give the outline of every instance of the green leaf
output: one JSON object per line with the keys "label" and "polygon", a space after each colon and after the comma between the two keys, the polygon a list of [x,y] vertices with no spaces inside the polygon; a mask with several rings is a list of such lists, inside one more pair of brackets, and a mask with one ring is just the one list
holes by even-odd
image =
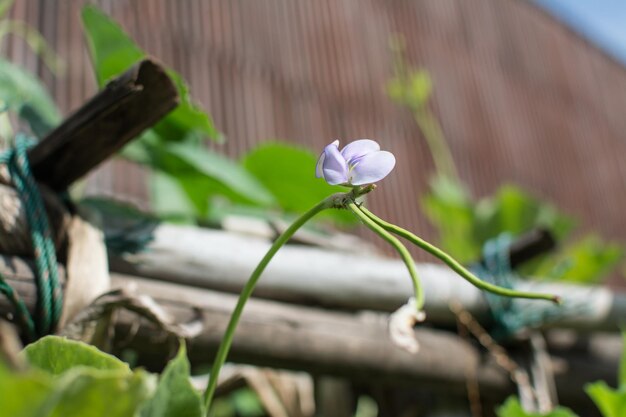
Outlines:
{"label": "green leaf", "polygon": [[[244,157],[242,163],[244,167],[258,179],[261,184],[275,196],[280,206],[286,212],[301,213],[307,210],[329,195],[336,192],[345,191],[342,187],[329,185],[323,180],[315,177],[315,169],[317,156],[306,150],[287,144],[275,142],[270,142],[259,146]],[[341,224],[354,224],[357,220],[350,212],[343,210],[328,210],[321,214],[319,218],[327,218]]]}
{"label": "green leaf", "polygon": [[46,88],[42,85],[38,79],[23,69],[1,58],[0,59],[0,107],[4,107],[17,113],[20,118],[28,123],[32,130],[37,136],[41,137],[54,126],[60,122],[60,116],[55,104],[47,92]]}
{"label": "green leaf", "polygon": [[259,417],[267,415],[256,393],[249,388],[240,388],[226,396],[215,398],[209,412],[209,417],[231,417],[236,416],[255,417]]}
{"label": "green leaf", "polygon": [[589,235],[568,245],[556,256],[543,262],[535,272],[540,276],[550,279],[589,284],[598,282],[618,265],[623,258],[624,252],[624,247],[618,244],[603,241],[598,235]]}
{"label": "green leaf", "polygon": [[53,390],[53,383],[51,379],[47,374],[34,370],[18,373],[14,373],[5,368],[4,364],[0,360],[0,402],[2,410],[2,415],[14,417],[24,417],[37,416],[36,411],[42,409],[47,398]]}
{"label": "green leaf", "polygon": [[82,9],[82,20],[93,65],[98,85],[102,87],[112,78],[122,73],[146,56],[145,52],[135,44],[133,40],[113,21],[105,14],[95,6],[87,6]]}
{"label": "green leaf", "polygon": [[164,119],[157,123],[153,129],[160,137],[167,140],[186,141],[200,141],[203,137],[208,137],[221,142],[223,139],[215,128],[211,117],[198,106],[194,104],[190,96],[188,87],[181,75],[172,70],[168,70],[168,74],[176,86],[180,97],[180,104]]}
{"label": "green leaf", "polygon": [[54,392],[49,396],[45,405],[46,413],[41,415],[53,417],[79,416],[84,417],[132,417],[136,416],[141,407],[152,395],[154,391],[154,377],[142,370],[131,373],[123,371],[104,371],[90,368],[78,367],[68,371],[56,380]]}
{"label": "green leaf", "polygon": [[178,354],[173,360],[169,362],[160,378],[155,395],[149,400],[141,411],[141,417],[203,417],[205,414],[202,399],[200,395],[193,387],[190,382],[190,366],[186,355],[186,351],[184,341],[182,341]]}
{"label": "green leaf", "polygon": [[558,212],[550,205],[540,201],[514,185],[506,185],[501,187],[493,197],[481,200],[476,206],[475,213],[477,225],[476,229],[480,241],[483,242],[504,232],[518,235],[534,228],[541,227],[546,228],[553,232],[558,239],[562,239],[573,228],[573,221],[568,217]]}
{"label": "green leaf", "polygon": [[199,210],[196,205],[190,198],[181,184],[181,179],[170,175],[160,171],[153,171],[150,175],[149,180],[149,184],[151,196],[151,208],[153,213],[161,219],[175,222],[192,223],[204,214]]}
{"label": "green leaf", "polygon": [[559,407],[548,413],[529,413],[524,410],[516,397],[509,397],[503,405],[496,410],[498,417],[576,417],[577,415],[567,408]]}
{"label": "green leaf", "polygon": [[106,370],[114,370],[130,372],[128,365],[113,356],[99,350],[95,347],[84,343],[57,336],[47,336],[29,345],[24,349],[23,353],[30,364],[54,375],[58,375],[74,367],[81,365],[97,369]]}
{"label": "green leaf", "polygon": [[[85,6],[82,12],[82,19],[97,80],[99,86],[103,87],[107,81],[123,72],[142,59],[148,56],[124,31],[119,25],[94,6]],[[170,113],[155,125],[151,131],[164,141],[182,141],[207,137],[218,140],[220,138],[209,115],[204,112],[201,108],[192,102],[188,89],[182,77],[170,68],[167,72],[177,88],[180,98],[180,104]]]}
{"label": "green leaf", "polygon": [[482,243],[476,240],[474,231],[475,227],[474,207],[467,192],[462,185],[442,177],[437,177],[431,183],[431,191],[422,200],[422,207],[426,216],[439,231],[439,243],[444,249],[461,262],[465,263],[474,261],[480,257]]}
{"label": "green leaf", "polygon": [[[256,178],[238,164],[223,156],[209,150],[201,146],[197,146],[187,143],[173,143],[167,145],[164,149],[168,154],[172,161],[176,160],[177,165],[185,164],[206,177],[213,179],[222,184],[240,196],[257,204],[267,206],[275,204],[275,198],[271,192],[264,186],[263,182]],[[276,169],[272,166],[272,170]]]}
{"label": "green leaf", "polygon": [[143,371],[131,372],[127,366],[117,359],[83,343],[70,341],[60,337],[49,336],[26,347],[23,353],[34,368],[19,372],[9,371],[0,362],[0,400],[3,415],[9,415],[13,417],[55,417],[76,416],[87,417],[136,417],[139,407],[154,393],[155,381],[153,376]]}
{"label": "green leaf", "polygon": [[585,390],[600,410],[604,417],[622,417],[626,415],[626,386],[622,386],[617,390],[610,388],[604,381],[600,381],[585,385]]}
{"label": "green leaf", "polygon": [[207,214],[211,199],[216,196],[221,196],[238,203],[268,207],[276,204],[275,198],[257,179],[241,166],[227,158],[211,151],[199,144],[187,143],[163,143],[153,139],[133,146],[125,155],[136,162],[145,164],[164,174],[156,178],[160,183],[153,191],[157,192],[166,191],[174,192],[174,197],[165,194],[163,198],[178,201],[169,203],[154,195],[157,209],[162,213],[166,210],[173,209],[174,214],[188,215],[192,213],[201,218]]}

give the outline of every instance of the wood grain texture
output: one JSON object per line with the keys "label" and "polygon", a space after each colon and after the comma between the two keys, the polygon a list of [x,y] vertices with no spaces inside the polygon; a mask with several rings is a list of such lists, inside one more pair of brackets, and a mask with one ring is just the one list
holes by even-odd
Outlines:
{"label": "wood grain texture", "polygon": [[107,84],[105,88],[71,115],[28,152],[35,179],[56,191],[62,191],[121,149],[124,145],[157,122],[178,104],[178,92],[162,66],[151,60],[144,60]]}
{"label": "wood grain texture", "polygon": [[[330,375],[391,386],[424,386],[451,395],[465,393],[467,372],[474,372],[484,398],[497,401],[512,393],[514,388],[507,374],[473,344],[448,331],[419,326],[414,330],[421,347],[417,354],[411,354],[393,344],[388,337],[387,314],[370,312],[348,313],[263,300],[253,298],[247,305],[234,339],[229,360],[236,362],[281,368],[303,370],[316,375]],[[217,292],[139,278],[113,274],[112,287],[129,286],[139,293],[149,295],[179,320],[189,320],[200,311],[204,318],[204,329],[199,336],[188,342],[189,356],[193,366],[211,362],[236,302],[236,296]],[[572,342],[563,341],[553,350],[554,358],[560,366],[556,369],[559,397],[565,403],[581,402],[581,388],[585,383],[599,379],[615,381],[621,348],[620,335],[598,335],[588,338],[582,337],[582,346],[587,343],[588,348],[573,346]],[[175,340],[157,335],[150,326],[139,324],[134,316],[122,315],[117,327],[119,340],[125,341],[123,347],[137,349],[143,364],[153,369],[160,369],[176,350]]]}
{"label": "wood grain texture", "polygon": [[[255,290],[257,296],[302,304],[317,305],[351,310],[368,309],[391,312],[403,305],[413,294],[412,283],[403,262],[370,254],[343,253],[338,251],[299,245],[286,245],[274,257],[263,274]],[[151,278],[189,286],[238,293],[247,281],[254,268],[270,247],[269,240],[215,230],[165,224],[155,229],[154,239],[142,253],[109,259],[112,271]],[[617,331],[626,312],[626,295],[606,288],[527,280],[519,283],[520,290],[554,294],[562,297],[567,312],[547,325],[593,331],[602,329]],[[426,300],[425,309],[428,321],[449,326],[456,322],[449,306],[450,301],[458,301],[485,325],[490,321],[489,308],[483,293],[445,266],[419,262],[416,269],[421,278]],[[549,301],[519,300],[515,303],[521,310],[535,311],[540,308],[553,306]]]}
{"label": "wood grain texture", "polygon": [[[464,394],[466,371],[475,372],[483,394],[494,402],[513,392],[513,387],[507,374],[474,345],[448,331],[418,326],[415,333],[421,347],[417,354],[412,354],[391,343],[388,334],[388,314],[379,312],[344,312],[253,298],[246,307],[234,340],[230,359],[235,362],[308,371],[316,375],[333,375],[359,381],[372,381],[391,386],[428,384],[429,388],[447,393]],[[189,357],[194,367],[210,362],[220,341],[236,301],[236,295],[184,285],[119,274],[112,274],[112,288],[126,288],[137,294],[150,296],[169,314],[182,323],[202,315],[203,329],[200,335],[188,341]],[[617,365],[621,351],[620,335],[597,334],[585,337],[561,330],[547,339],[557,365],[555,369],[560,398],[567,403],[580,401],[580,390],[585,383],[600,379],[613,383],[616,379]],[[141,363],[155,370],[161,369],[177,349],[176,340],[158,332],[153,326],[129,314],[121,314],[115,329],[119,349],[137,349]],[[36,301],[31,263],[20,258],[0,257],[0,270],[32,309]],[[10,308],[5,298],[0,298],[0,315],[5,318]]]}

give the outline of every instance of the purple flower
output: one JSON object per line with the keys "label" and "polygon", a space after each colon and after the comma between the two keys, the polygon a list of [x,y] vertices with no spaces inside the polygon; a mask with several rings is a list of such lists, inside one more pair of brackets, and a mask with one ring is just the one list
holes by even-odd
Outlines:
{"label": "purple flower", "polygon": [[341,185],[357,186],[374,183],[381,180],[391,172],[395,165],[395,158],[392,153],[380,150],[378,143],[369,139],[359,139],[348,144],[339,152],[339,139],[327,145],[318,160],[316,168],[316,178],[323,178],[331,185]]}

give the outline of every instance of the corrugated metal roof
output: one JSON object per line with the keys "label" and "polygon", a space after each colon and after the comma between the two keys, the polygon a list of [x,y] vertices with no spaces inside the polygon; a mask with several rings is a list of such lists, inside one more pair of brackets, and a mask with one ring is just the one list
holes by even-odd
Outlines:
{"label": "corrugated metal roof", "polygon": [[[623,209],[626,205],[626,81],[625,69],[528,2],[517,0],[342,0],[281,0],[261,2],[253,0],[103,0],[95,2],[118,21],[142,47],[182,73],[191,85],[194,97],[205,105],[229,140],[219,150],[234,158],[267,138],[280,138],[317,150],[334,139],[375,138],[398,156],[398,167],[370,199],[371,208],[385,218],[428,236],[433,232],[421,216],[418,202],[433,165],[411,115],[385,98],[384,83],[393,74],[388,39],[396,32],[406,37],[409,63],[429,70],[436,83],[432,106],[441,121],[462,175],[477,196],[488,194],[503,182],[516,182],[583,220],[584,226],[596,228],[608,237],[626,239]],[[57,79],[28,51],[22,41],[11,38],[5,42],[8,56],[44,77],[60,107],[67,112],[79,106],[95,89],[79,21],[80,0],[17,0],[10,16],[27,21],[39,29],[68,64],[65,76]],[[91,177],[91,188],[145,202],[146,194],[140,169],[116,160]]]}

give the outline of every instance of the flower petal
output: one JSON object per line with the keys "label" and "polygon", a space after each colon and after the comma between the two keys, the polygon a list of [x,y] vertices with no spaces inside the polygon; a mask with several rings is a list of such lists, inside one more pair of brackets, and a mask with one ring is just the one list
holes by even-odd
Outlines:
{"label": "flower petal", "polygon": [[378,143],[372,140],[368,139],[359,139],[348,144],[342,149],[341,153],[350,166],[357,162],[358,158],[359,159],[365,155],[380,150],[380,147]]}
{"label": "flower petal", "polygon": [[[323,176],[323,169],[322,171],[324,161],[325,159],[325,151],[322,151],[322,152],[319,157],[316,166],[316,178],[322,178]],[[338,148],[339,143],[339,139],[334,141],[328,146],[333,145]]]}
{"label": "flower petal", "polygon": [[381,180],[389,174],[394,167],[396,161],[394,156],[392,153],[385,151],[377,151],[364,155],[352,170],[350,177],[350,183],[353,185],[362,185],[374,183]]}
{"label": "flower petal", "polygon": [[345,160],[339,151],[337,145],[338,141],[337,141],[325,147],[324,152],[324,156],[322,162],[322,171],[324,179],[331,185],[342,184],[348,182],[348,166]]}
{"label": "flower petal", "polygon": [[325,158],[325,152],[323,151],[320,155],[317,162],[316,167],[315,174],[316,178],[322,178],[323,176],[323,171],[322,169]]}

